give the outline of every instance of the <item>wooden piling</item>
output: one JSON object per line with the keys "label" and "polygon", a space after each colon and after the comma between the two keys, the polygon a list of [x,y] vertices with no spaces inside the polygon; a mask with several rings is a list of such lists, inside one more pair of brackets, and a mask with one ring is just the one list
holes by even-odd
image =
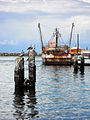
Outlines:
{"label": "wooden piling", "polygon": [[29,75],[30,83],[30,87],[34,87],[33,88],[35,87],[36,77],[36,71],[35,58],[35,52],[33,48],[31,49],[29,49]]}
{"label": "wooden piling", "polygon": [[81,59],[80,70],[82,72],[84,72],[84,59],[83,55]]}
{"label": "wooden piling", "polygon": [[77,73],[78,71],[78,63],[77,56],[74,57],[73,65],[74,69],[74,73]]}
{"label": "wooden piling", "polygon": [[74,61],[74,72],[77,73],[78,71],[78,62],[77,61],[78,60]]}
{"label": "wooden piling", "polygon": [[16,57],[16,62],[15,67],[14,76],[15,86],[18,87],[23,86],[24,82],[24,58],[22,57],[18,57],[17,59]]}

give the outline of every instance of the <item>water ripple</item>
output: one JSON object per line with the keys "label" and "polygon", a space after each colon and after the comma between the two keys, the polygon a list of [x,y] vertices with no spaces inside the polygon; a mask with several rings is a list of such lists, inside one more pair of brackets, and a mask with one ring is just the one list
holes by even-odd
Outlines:
{"label": "water ripple", "polygon": [[[89,120],[90,118],[90,67],[88,66],[85,67],[85,73],[83,74],[79,73],[81,72],[75,73],[73,71],[73,67],[67,66],[46,66],[42,65],[41,57],[36,57],[36,70],[37,74],[36,78],[36,89],[34,90],[29,90],[31,91],[20,89],[14,89],[14,76],[15,58],[17,57],[0,57],[0,69],[1,67],[0,74],[0,120],[10,120],[17,119],[17,120],[21,119],[26,120],[26,119],[45,120],[49,119],[52,120]],[[28,66],[27,68],[27,63],[25,60],[25,73],[27,77]]]}

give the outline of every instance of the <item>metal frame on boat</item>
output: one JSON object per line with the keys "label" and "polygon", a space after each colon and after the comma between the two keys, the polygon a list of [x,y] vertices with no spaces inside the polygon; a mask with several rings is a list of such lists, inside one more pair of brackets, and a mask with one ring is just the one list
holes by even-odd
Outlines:
{"label": "metal frame on boat", "polygon": [[58,40],[60,36],[61,38],[61,34],[60,34],[58,29],[56,28],[54,33],[53,34],[52,39],[53,37],[55,41],[48,42],[48,45],[47,46],[43,45],[42,35],[41,30],[40,24],[39,22],[38,26],[40,33],[41,42],[42,46],[42,60],[43,64],[48,65],[72,65],[72,58],[71,54],[69,54],[70,47],[71,43],[72,35],[74,24],[73,22],[72,25],[72,26],[70,38],[69,46],[65,44],[66,45],[62,45],[58,43],[60,42]]}

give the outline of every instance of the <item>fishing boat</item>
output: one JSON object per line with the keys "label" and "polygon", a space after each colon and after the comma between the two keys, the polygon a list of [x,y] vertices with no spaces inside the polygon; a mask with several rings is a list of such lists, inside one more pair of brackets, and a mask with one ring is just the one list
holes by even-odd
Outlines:
{"label": "fishing boat", "polygon": [[[61,37],[61,33],[59,33],[59,31],[56,27],[55,31],[52,36],[52,40],[48,42],[48,45],[43,45],[42,34],[40,24],[39,22],[38,26],[40,33],[41,42],[42,46],[42,61],[44,65],[72,65],[72,58],[70,53],[69,55],[70,44],[71,46],[72,33],[74,25],[73,23],[72,26],[70,38],[70,41],[69,46],[65,44],[66,45],[63,45],[59,44],[59,37]],[[54,38],[55,41],[53,41]]]}

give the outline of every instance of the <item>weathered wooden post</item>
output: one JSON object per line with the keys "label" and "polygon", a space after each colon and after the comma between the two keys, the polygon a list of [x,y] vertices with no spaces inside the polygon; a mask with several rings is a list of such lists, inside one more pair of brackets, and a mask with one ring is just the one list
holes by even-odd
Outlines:
{"label": "weathered wooden post", "polygon": [[17,59],[16,57],[16,62],[15,67],[14,76],[15,86],[18,87],[22,87],[24,82],[24,58],[22,57],[18,57]]}
{"label": "weathered wooden post", "polygon": [[29,50],[29,72],[30,86],[31,88],[35,88],[36,76],[36,71],[35,58],[35,50],[34,49],[36,48],[32,47],[31,47],[27,50]]}
{"label": "weathered wooden post", "polygon": [[83,55],[81,59],[80,70],[82,74],[84,71],[84,56]]}
{"label": "weathered wooden post", "polygon": [[74,69],[74,73],[77,73],[78,71],[78,65],[77,56],[75,56],[74,59],[73,63]]}

